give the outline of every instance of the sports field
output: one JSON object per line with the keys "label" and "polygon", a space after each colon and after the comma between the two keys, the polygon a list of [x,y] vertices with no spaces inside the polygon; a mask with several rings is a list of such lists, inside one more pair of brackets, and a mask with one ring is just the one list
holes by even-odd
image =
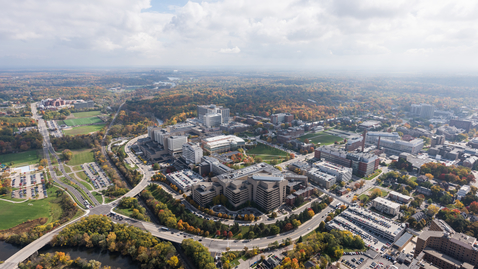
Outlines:
{"label": "sports field", "polygon": [[0,230],[12,228],[26,221],[44,217],[48,218],[47,223],[57,220],[61,215],[61,208],[59,204],[55,203],[57,199],[55,192],[58,189],[53,187],[47,190],[48,194],[48,197],[40,200],[30,200],[23,203],[12,203],[0,200],[0,216]]}
{"label": "sports field", "polygon": [[38,151],[39,150],[29,150],[31,151],[19,152],[20,153],[2,154],[0,156],[0,163],[8,165],[12,162],[13,162],[13,167],[17,167],[22,166],[38,163],[41,156]]}
{"label": "sports field", "polygon": [[72,116],[77,119],[80,118],[90,117],[97,116],[102,114],[101,111],[88,111],[84,112],[80,112],[72,113]]}
{"label": "sports field", "polygon": [[313,134],[308,134],[303,136],[299,138],[300,141],[304,141],[306,139],[315,144],[319,143],[322,145],[327,145],[332,144],[336,141],[338,142],[343,141],[343,138],[340,137],[327,134],[324,132],[321,132]]}
{"label": "sports field", "polygon": [[64,120],[64,123],[69,126],[84,125],[98,123],[104,122],[101,119],[95,116],[94,117],[78,118],[74,119],[70,119]]}
{"label": "sports field", "polygon": [[69,166],[79,165],[84,163],[95,162],[93,153],[91,149],[83,149],[81,150],[72,150],[72,158],[68,163]]}
{"label": "sports field", "polygon": [[90,134],[88,133],[96,132],[102,129],[105,125],[106,124],[100,124],[98,125],[91,125],[87,126],[75,127],[72,128],[67,130],[63,130],[64,134],[67,135]]}

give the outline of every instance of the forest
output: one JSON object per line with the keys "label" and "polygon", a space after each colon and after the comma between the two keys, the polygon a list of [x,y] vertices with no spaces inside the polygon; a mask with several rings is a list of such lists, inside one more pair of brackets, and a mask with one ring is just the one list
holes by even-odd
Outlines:
{"label": "forest", "polygon": [[14,134],[13,129],[6,127],[0,127],[0,154],[11,153],[15,152],[26,151],[34,149],[42,149],[42,142],[43,138],[41,134],[36,130],[27,131],[19,134]]}
{"label": "forest", "polygon": [[81,219],[81,220],[66,227],[57,235],[51,241],[52,246],[84,246],[88,248],[100,248],[107,249],[111,252],[118,252],[124,255],[130,256],[141,264],[143,268],[178,268],[182,267],[181,263],[176,255],[176,250],[171,242],[161,241],[152,235],[136,227],[125,224],[117,224],[113,222],[107,217],[103,215],[92,215]]}
{"label": "forest", "polygon": [[21,269],[60,269],[67,268],[90,269],[111,269],[111,266],[101,266],[101,262],[93,260],[86,261],[86,259],[78,258],[73,260],[68,253],[60,252],[55,252],[54,254],[50,253],[42,254],[36,257],[32,257],[26,261],[22,262],[17,266]]}

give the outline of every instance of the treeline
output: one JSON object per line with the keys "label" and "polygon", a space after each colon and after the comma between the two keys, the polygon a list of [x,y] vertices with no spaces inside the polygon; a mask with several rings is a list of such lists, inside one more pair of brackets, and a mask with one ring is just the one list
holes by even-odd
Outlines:
{"label": "treeline", "polygon": [[144,220],[149,221],[149,219],[145,214],[146,209],[140,205],[137,199],[133,197],[123,197],[120,201],[118,205],[119,209],[130,209],[132,212],[130,216],[133,218],[140,220]]}
{"label": "treeline", "polygon": [[[9,173],[5,172],[4,172],[0,178],[0,195],[8,194],[11,193],[12,189],[11,183],[11,179],[7,177],[6,176],[9,176]],[[5,177],[4,176],[5,174]]]}
{"label": "treeline", "polygon": [[112,181],[113,185],[108,187],[107,189],[103,191],[103,194],[107,196],[116,197],[121,196],[127,193],[129,191],[126,187],[126,182],[122,181],[120,177],[113,168],[108,165],[106,158],[98,147],[94,151],[94,157],[96,161],[99,165],[105,172]]}
{"label": "treeline", "polygon": [[193,260],[194,265],[198,268],[205,269],[214,269],[216,268],[213,257],[210,254],[208,248],[204,246],[200,243],[191,239],[184,239],[181,245],[186,255]]}
{"label": "treeline", "polygon": [[[320,253],[319,263],[321,264],[321,268],[326,268],[328,264],[341,258],[344,252],[344,249],[363,250],[365,246],[364,242],[359,235],[354,235],[349,231],[345,231],[333,230],[329,232],[323,231],[312,232],[304,242],[301,237],[299,241],[292,250],[287,253],[287,258],[283,260],[280,268],[303,268],[304,264],[317,253]],[[324,228],[323,221],[320,225]]]}
{"label": "treeline", "polygon": [[59,220],[53,222],[46,225],[39,225],[27,231],[20,234],[0,233],[0,240],[4,240],[9,243],[23,246],[30,243],[39,238],[50,231],[67,222],[71,220],[75,216],[78,211],[76,204],[71,199],[64,191],[58,189],[57,194],[58,198],[52,202],[59,204],[62,210]]}
{"label": "treeline", "polygon": [[79,257],[76,259],[72,260],[68,253],[60,252],[55,252],[53,255],[52,253],[40,254],[39,256],[30,258],[29,260],[20,263],[18,266],[21,269],[60,269],[67,268],[90,269],[111,269],[111,266],[101,266],[101,262],[94,260],[89,260],[83,259]]}
{"label": "treeline", "polygon": [[[129,111],[121,110],[118,115],[115,122],[116,124],[111,127],[108,133],[110,135],[113,137],[126,137],[135,136],[146,133],[148,126],[154,125],[154,122],[149,119],[145,114],[141,114],[136,111]],[[151,114],[152,113],[146,113]]]}
{"label": "treeline", "polygon": [[100,247],[105,248],[112,252],[118,252],[122,255],[129,256],[133,259],[141,263],[143,268],[177,268],[182,267],[177,257],[175,248],[170,242],[164,241],[160,241],[152,235],[136,227],[124,224],[117,224],[112,222],[108,217],[101,215],[93,215],[81,219],[81,220],[66,227],[57,235],[54,236],[50,243],[53,246],[84,246],[88,248]]}
{"label": "treeline", "polygon": [[57,111],[55,110],[41,110],[40,113],[42,116],[44,120],[63,120],[72,113],[71,112],[68,108],[63,108]]}
{"label": "treeline", "polygon": [[456,183],[462,185],[469,184],[475,181],[475,176],[471,173],[471,169],[463,166],[447,166],[444,164],[430,162],[432,163],[427,163],[421,166],[420,172],[424,175],[428,173],[433,175],[433,177],[447,182]]}
{"label": "treeline", "polygon": [[0,117],[0,127],[12,127],[10,128],[19,127],[25,127],[36,126],[37,124],[35,120],[27,116],[28,117]]}
{"label": "treeline", "polygon": [[102,138],[102,133],[94,133],[92,134],[87,134],[71,136],[56,137],[50,136],[50,140],[55,150],[71,149],[75,149],[100,147],[101,142]]}
{"label": "treeline", "polygon": [[478,222],[472,222],[464,218],[459,209],[451,209],[445,208],[440,210],[436,216],[438,218],[444,220],[448,224],[456,231],[460,233],[464,233],[470,236],[474,237],[478,237]]}
{"label": "treeline", "polygon": [[42,149],[42,140],[43,138],[41,134],[36,130],[27,131],[20,134],[13,134],[13,129],[11,128],[0,127],[0,153],[2,154],[22,151],[26,151],[36,149]]}
{"label": "treeline", "polygon": [[125,157],[122,152],[123,151],[119,150],[116,152],[119,152],[118,157],[115,156],[113,152],[108,152],[108,154],[110,158],[116,167],[134,188],[141,180],[143,176],[141,172],[140,171],[136,169],[137,170],[128,169],[123,161]]}

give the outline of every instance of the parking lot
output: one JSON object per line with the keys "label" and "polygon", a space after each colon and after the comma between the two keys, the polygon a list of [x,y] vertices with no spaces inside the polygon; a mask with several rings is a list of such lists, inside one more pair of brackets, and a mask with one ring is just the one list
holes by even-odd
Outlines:
{"label": "parking lot", "polygon": [[45,180],[44,179],[44,174],[41,172],[33,173],[25,172],[27,173],[13,175],[11,183],[13,188],[18,188],[19,190],[12,191],[11,196],[12,198],[27,199],[32,198],[36,198],[41,199],[47,197],[46,189],[44,184]]}
{"label": "parking lot", "polygon": [[90,163],[88,163],[82,164],[82,168],[83,168],[86,174],[91,181],[95,189],[98,189],[105,188],[110,185],[112,185],[111,181],[103,170],[94,162]]}
{"label": "parking lot", "polygon": [[50,121],[46,121],[46,125],[49,130],[50,130],[50,134],[55,137],[62,137],[63,135],[63,134],[61,130],[56,121],[52,120]]}

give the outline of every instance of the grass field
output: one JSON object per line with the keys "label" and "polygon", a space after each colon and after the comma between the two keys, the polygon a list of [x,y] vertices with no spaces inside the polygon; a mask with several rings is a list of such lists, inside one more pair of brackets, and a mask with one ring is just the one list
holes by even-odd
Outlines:
{"label": "grass field", "polygon": [[14,227],[26,221],[44,217],[48,218],[47,223],[57,220],[61,214],[61,207],[53,201],[57,199],[55,192],[58,189],[53,187],[47,190],[49,197],[44,199],[38,200],[33,200],[22,203],[16,204],[0,200],[0,208],[3,208],[0,211],[0,230],[7,229]]}
{"label": "grass field", "polygon": [[73,155],[72,159],[67,164],[71,166],[80,165],[84,163],[94,162],[94,155],[92,151],[92,149],[83,149],[79,150],[72,150]]}
{"label": "grass field", "polygon": [[90,191],[94,189],[90,186],[92,185],[90,185],[84,181],[79,181],[79,183],[80,183],[88,189]]}
{"label": "grass field", "polygon": [[40,154],[38,150],[32,150],[28,151],[22,152],[17,153],[5,154],[0,155],[0,163],[8,165],[12,162],[13,162],[13,167],[23,166],[38,163],[41,156],[41,152]]}
{"label": "grass field", "polygon": [[72,113],[73,117],[78,119],[79,118],[91,117],[100,115],[102,114],[101,111],[88,111],[84,112],[80,112]]}
{"label": "grass field", "polygon": [[78,172],[76,173],[80,179],[85,180],[83,181],[91,182],[90,180],[84,171],[80,171],[82,172]]}
{"label": "grass field", "polygon": [[63,130],[64,134],[67,135],[72,135],[87,134],[101,130],[105,125],[106,124],[100,124],[98,125],[93,125],[77,127],[74,127],[68,130]]}
{"label": "grass field", "polygon": [[309,139],[310,142],[317,144],[317,143],[321,143],[321,145],[327,145],[332,144],[336,141],[341,142],[339,141],[343,141],[343,138],[336,136],[330,135],[323,132],[319,132],[319,133],[312,134],[308,134],[303,136],[299,138],[300,141],[304,141],[305,139]]}
{"label": "grass field", "polygon": [[247,150],[247,155],[251,155],[253,154],[257,156],[267,156],[272,157],[270,156],[281,157],[286,157],[287,155],[287,153],[283,151],[261,143],[258,143],[257,146],[251,149]]}
{"label": "grass field", "polygon": [[101,193],[95,192],[91,192],[95,198],[96,198],[98,202],[102,203],[103,201],[103,195],[102,197]]}
{"label": "grass field", "polygon": [[104,122],[101,119],[95,116],[94,117],[80,118],[74,119],[70,119],[64,120],[64,123],[69,126],[82,125],[98,123]]}

